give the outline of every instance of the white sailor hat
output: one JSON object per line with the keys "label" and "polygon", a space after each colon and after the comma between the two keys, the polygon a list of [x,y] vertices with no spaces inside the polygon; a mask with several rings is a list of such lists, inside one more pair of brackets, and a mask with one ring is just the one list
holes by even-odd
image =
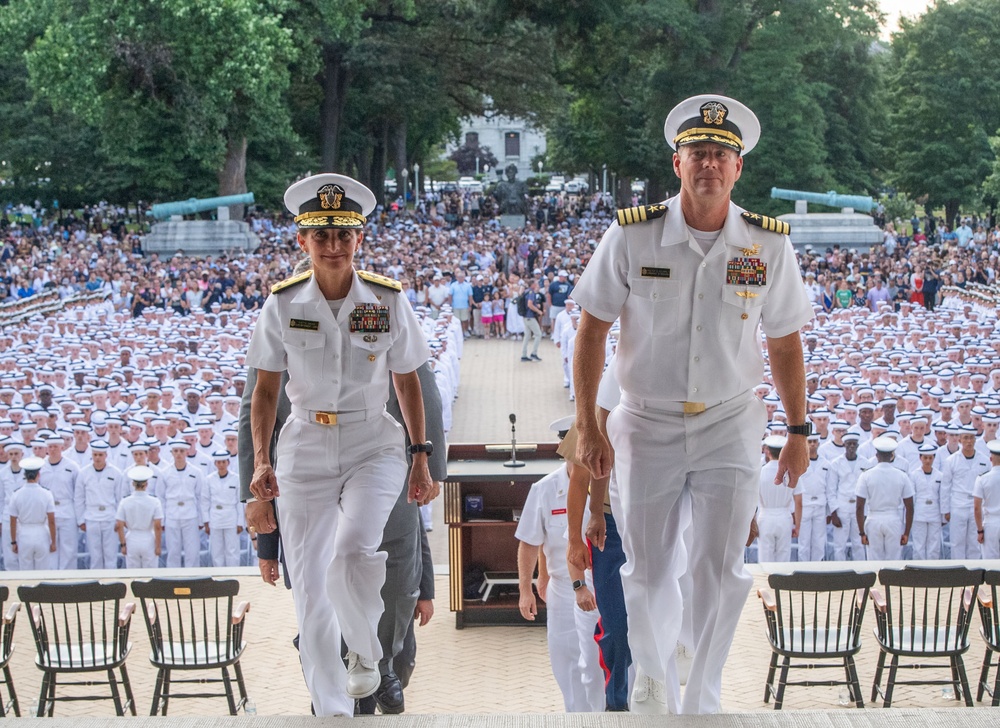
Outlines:
{"label": "white sailor hat", "polygon": [[865,401],[867,402],[862,402],[857,405],[859,410],[872,410],[876,409],[876,405],[874,403]]}
{"label": "white sailor hat", "polygon": [[106,441],[102,440],[96,440],[90,443],[90,447],[92,451],[105,452],[109,450],[110,446]]}
{"label": "white sailor hat", "polygon": [[575,415],[569,415],[553,421],[549,426],[549,429],[555,432],[559,433],[560,439],[570,430],[574,423],[575,419]]}
{"label": "white sailor hat", "polygon": [[844,434],[842,438],[845,443],[849,441],[860,442],[860,432],[849,431]]}
{"label": "white sailor hat", "polygon": [[898,446],[898,442],[891,437],[885,436],[874,438],[872,444],[875,450],[882,453],[893,453]]}
{"label": "white sailor hat", "polygon": [[147,482],[154,476],[154,472],[151,468],[144,466],[133,466],[126,471],[126,475],[130,480],[138,482]]}
{"label": "white sailor hat", "polygon": [[831,422],[830,426],[831,430],[836,430],[841,429],[846,430],[851,426],[846,420],[838,419]]}
{"label": "white sailor hat", "polygon": [[938,447],[928,441],[918,447],[918,451],[921,456],[926,455],[936,455]]}
{"label": "white sailor hat", "polygon": [[17,450],[23,453],[26,449],[26,445],[22,442],[9,439],[9,440],[4,443],[4,449],[8,451]]}
{"label": "white sailor hat", "polygon": [[186,441],[179,439],[175,439],[168,442],[168,447],[172,450],[178,449],[189,450],[189,445]]}
{"label": "white sailor hat", "polygon": [[213,461],[227,460],[231,460],[231,454],[226,450],[217,450],[212,452],[212,457]]}
{"label": "white sailor hat", "polygon": [[779,435],[769,435],[762,440],[765,447],[779,449],[784,447],[787,441],[786,437]]}
{"label": "white sailor hat", "polygon": [[713,94],[705,94],[688,98],[674,107],[665,120],[664,135],[671,147],[675,149],[687,144],[702,142],[714,142],[733,149],[742,155],[749,153],[758,142],[760,135],[760,124],[755,114],[742,103],[729,97]]}
{"label": "white sailor hat", "polygon": [[284,197],[285,206],[295,217],[296,224],[301,228],[363,228],[369,215],[376,208],[376,198],[372,191],[361,183],[345,175],[325,173],[308,177],[293,184],[286,191]]}
{"label": "white sailor hat", "polygon": [[143,440],[138,440],[128,446],[130,451],[139,452],[148,452],[149,446],[147,442]]}
{"label": "white sailor hat", "polygon": [[[986,444],[991,454],[1000,455],[1000,440],[993,440]],[[23,461],[22,464],[23,467]]]}
{"label": "white sailor hat", "polygon": [[41,458],[35,457],[28,457],[21,460],[20,464],[22,469],[26,471],[38,471],[45,465],[45,461]]}

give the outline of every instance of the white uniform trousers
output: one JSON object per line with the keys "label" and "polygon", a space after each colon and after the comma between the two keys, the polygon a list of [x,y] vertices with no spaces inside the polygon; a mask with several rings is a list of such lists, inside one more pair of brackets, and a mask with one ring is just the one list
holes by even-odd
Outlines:
{"label": "white uniform trousers", "polygon": [[982,545],[982,553],[984,559],[1000,559],[1000,522],[993,523],[988,520],[984,521],[984,541]]}
{"label": "white uniform trousers", "polygon": [[17,538],[18,544],[18,559],[20,570],[26,571],[51,569],[56,555],[50,552],[50,536],[48,524],[23,524],[18,522]]}
{"label": "white uniform trousers", "polygon": [[[548,585],[546,607],[546,625],[549,654],[552,671],[563,697],[566,712],[601,712],[604,707],[603,672],[599,663],[599,652],[593,636],[599,612],[584,612],[577,607],[572,586],[564,579],[551,579]],[[589,645],[587,640],[589,624]]]}
{"label": "white uniform trousers", "polygon": [[57,549],[52,567],[62,570],[77,569],[78,565],[79,539],[81,532],[77,523],[74,519],[56,518],[56,535]]}
{"label": "white uniform trousers", "polygon": [[309,423],[293,416],[284,425],[278,441],[276,475],[279,489],[282,542],[293,591],[300,634],[300,662],[317,716],[353,715],[354,701],[346,695],[346,670],[341,656],[341,636],[348,649],[377,662],[383,657],[377,634],[377,625],[384,608],[380,593],[385,579],[386,552],[378,552],[387,518],[397,499],[406,473],[402,428],[385,412],[368,421],[328,427]]}
{"label": "white uniform trousers", "polygon": [[949,529],[951,550],[950,559],[981,559],[981,552],[978,540],[977,526],[970,507],[969,513],[960,513],[952,512],[949,524]]}
{"label": "white uniform trousers", "polygon": [[[4,571],[15,571],[19,570],[19,555],[14,553],[9,538],[3,538],[3,545],[4,567]],[[4,531],[8,530],[10,521],[8,515],[3,522],[6,527]]]}
{"label": "white uniform trousers", "polygon": [[240,565],[239,538],[236,527],[230,528],[212,528],[209,539],[213,567],[231,567]]}
{"label": "white uniform trousers", "polygon": [[758,550],[758,562],[787,562],[791,560],[791,532],[793,524],[790,512],[786,509],[760,508],[757,517],[759,531]]}
{"label": "white uniform trousers", "polygon": [[130,569],[143,568],[157,568],[159,564],[159,558],[155,553],[155,535],[153,531],[142,531],[128,530],[126,534],[126,567]]}
{"label": "white uniform trousers", "polygon": [[200,567],[200,530],[198,517],[189,519],[168,519],[164,529],[164,538],[167,551],[166,564],[168,568],[181,568],[183,555],[183,567]]}
{"label": "white uniform trousers", "polygon": [[[673,713],[716,713],[720,707],[722,673],[740,615],[753,580],[743,564],[745,541],[759,496],[759,443],[766,424],[765,406],[749,392],[692,417],[655,408],[626,395],[608,419],[608,431],[615,450],[621,517],[616,513],[627,561],[621,572],[628,615],[629,641],[634,662],[650,677],[665,682],[668,707]],[[682,703],[674,656],[682,626],[683,608],[680,578],[691,562],[692,588],[691,606],[694,655]],[[683,546],[687,498],[689,503],[692,528],[690,555]]]}
{"label": "white uniform trousers", "polygon": [[941,558],[941,521],[926,522],[922,521],[914,521],[911,528],[910,541],[912,548],[912,559],[917,560],[936,560]]}
{"label": "white uniform trousers", "polygon": [[797,558],[798,562],[821,561],[825,560],[827,535],[826,510],[824,506],[815,508],[804,506],[799,530]]}
{"label": "white uniform trousers", "polygon": [[855,561],[865,560],[865,548],[861,543],[860,534],[857,523],[855,503],[848,503],[839,505],[837,511],[841,524],[841,528],[833,527],[834,559],[840,561],[847,560],[847,547],[849,542],[851,549],[851,559]]}
{"label": "white uniform trousers", "polygon": [[90,569],[118,569],[117,557],[120,549],[120,541],[114,529],[115,520],[108,521],[86,521],[86,540],[90,561]]}
{"label": "white uniform trousers", "polygon": [[880,561],[889,560],[900,560],[902,556],[902,548],[900,541],[903,531],[903,527],[898,511],[883,513],[873,513],[867,516],[865,530],[869,543],[867,551],[867,559]]}

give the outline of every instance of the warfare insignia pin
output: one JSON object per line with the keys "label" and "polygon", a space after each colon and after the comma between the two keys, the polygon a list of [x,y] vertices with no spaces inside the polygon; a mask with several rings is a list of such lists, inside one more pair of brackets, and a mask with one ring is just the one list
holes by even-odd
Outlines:
{"label": "warfare insignia pin", "polygon": [[748,248],[742,248],[743,255],[749,257],[753,257],[758,255],[762,247],[758,244],[754,244]]}

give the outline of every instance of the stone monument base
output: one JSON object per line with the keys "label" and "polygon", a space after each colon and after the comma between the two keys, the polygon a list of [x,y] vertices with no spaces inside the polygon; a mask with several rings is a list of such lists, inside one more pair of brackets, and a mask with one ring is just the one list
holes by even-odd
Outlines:
{"label": "stone monument base", "polygon": [[842,249],[850,249],[867,251],[873,246],[883,243],[883,233],[874,222],[872,216],[852,212],[840,213],[813,213],[780,215],[778,219],[788,223],[791,229],[790,238],[793,246],[801,252],[807,245],[816,250],[824,250],[837,244]]}
{"label": "stone monument base", "polygon": [[224,252],[236,251],[250,253],[256,249],[260,241],[257,235],[252,232],[247,222],[230,220],[170,220],[153,224],[151,233],[144,239],[143,248],[145,253],[173,254],[179,250],[189,255],[217,255]]}
{"label": "stone monument base", "polygon": [[523,215],[500,214],[500,222],[502,227],[506,227],[512,229],[523,229],[526,225],[526,217]]}

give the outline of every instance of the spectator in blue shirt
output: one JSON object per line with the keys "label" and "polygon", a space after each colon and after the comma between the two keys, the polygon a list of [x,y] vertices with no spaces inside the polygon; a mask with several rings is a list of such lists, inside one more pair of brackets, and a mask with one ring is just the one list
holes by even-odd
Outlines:
{"label": "spectator in blue shirt", "polygon": [[456,274],[456,278],[449,286],[451,294],[451,303],[453,314],[461,323],[464,337],[469,338],[471,334],[470,329],[471,318],[470,313],[470,308],[473,292],[473,286],[465,280],[465,271],[459,270]]}

